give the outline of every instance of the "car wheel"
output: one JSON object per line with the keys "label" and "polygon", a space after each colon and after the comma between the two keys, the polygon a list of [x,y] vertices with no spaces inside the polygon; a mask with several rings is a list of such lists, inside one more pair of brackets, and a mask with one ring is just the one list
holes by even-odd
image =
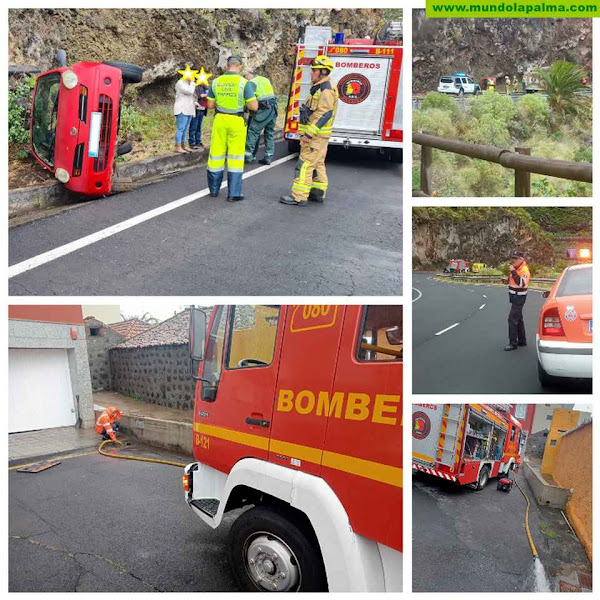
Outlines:
{"label": "car wheel", "polygon": [[297,140],[288,140],[288,152],[291,153],[295,153],[300,151],[300,142]]}
{"label": "car wheel", "polygon": [[242,513],[233,524],[229,533],[229,560],[236,580],[241,589],[247,591],[289,591],[308,592],[327,591],[327,586],[324,566],[319,550],[307,535],[299,522],[292,513],[268,507],[259,506]]}
{"label": "car wheel", "polygon": [[124,155],[131,152],[133,148],[131,141],[127,141],[123,143],[118,145],[116,149],[116,155],[119,156]]}
{"label": "car wheel", "polygon": [[123,81],[125,83],[137,83],[141,82],[143,74],[143,69],[136,65],[130,63],[117,61],[104,61],[104,65],[105,64],[116,67],[121,70]]}
{"label": "car wheel", "polygon": [[484,466],[480,471],[477,483],[476,490],[480,491],[488,484],[490,471],[488,466]]}
{"label": "car wheel", "polygon": [[401,164],[402,164],[403,160],[403,149],[399,148],[394,148],[389,151],[389,159],[392,163]]}

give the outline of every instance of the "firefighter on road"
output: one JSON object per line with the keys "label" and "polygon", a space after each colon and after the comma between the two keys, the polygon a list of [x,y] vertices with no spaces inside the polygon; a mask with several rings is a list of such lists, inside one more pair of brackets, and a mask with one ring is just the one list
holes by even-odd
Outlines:
{"label": "firefighter on road", "polygon": [[277,119],[277,98],[270,80],[263,76],[256,75],[253,70],[246,69],[246,76],[255,90],[255,95],[258,102],[258,110],[251,113],[248,124],[247,132],[245,158],[247,163],[255,162],[261,132],[263,132],[265,144],[265,157],[258,162],[266,165],[271,164],[275,151],[274,132]]}
{"label": "firefighter on road", "polygon": [[527,296],[530,277],[530,271],[524,259],[524,254],[520,251],[516,251],[511,255],[512,261],[508,278],[503,281],[508,284],[509,299],[511,306],[508,319],[509,329],[509,344],[505,347],[505,351],[510,351],[515,350],[520,346],[527,346],[525,329],[523,317],[523,308],[525,304]]}
{"label": "firefighter on road", "polygon": [[228,172],[228,195],[227,200],[231,202],[243,200],[242,189],[242,177],[244,169],[244,161],[246,138],[246,128],[243,116],[246,107],[251,111],[258,110],[258,103],[254,94],[254,89],[241,74],[242,59],[232,55],[227,62],[227,72],[213,80],[208,92],[207,108],[216,110],[212,131],[211,142],[207,164],[208,187],[212,197],[217,197],[222,183],[226,160]]}
{"label": "firefighter on road", "polygon": [[102,436],[103,440],[107,440],[111,439],[114,443],[118,441],[115,433],[119,428],[119,420],[121,416],[121,412],[116,408],[111,406],[104,410],[97,420],[95,429],[98,434]]}
{"label": "firefighter on road", "polygon": [[318,55],[311,63],[311,86],[309,96],[300,110],[299,127],[301,149],[295,172],[295,176],[291,190],[291,196],[281,196],[280,203],[296,206],[307,206],[307,200],[323,202],[326,196],[328,185],[325,163],[329,139],[331,136],[338,103],[338,91],[328,78],[333,69],[333,62],[328,56]]}

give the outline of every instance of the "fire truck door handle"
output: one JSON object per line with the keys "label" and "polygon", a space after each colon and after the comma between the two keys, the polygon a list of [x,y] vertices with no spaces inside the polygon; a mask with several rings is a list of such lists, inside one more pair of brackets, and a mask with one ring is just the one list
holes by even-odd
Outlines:
{"label": "fire truck door handle", "polygon": [[246,417],[245,422],[246,424],[258,426],[267,428],[270,427],[270,422],[269,420],[265,420],[257,419],[249,417]]}

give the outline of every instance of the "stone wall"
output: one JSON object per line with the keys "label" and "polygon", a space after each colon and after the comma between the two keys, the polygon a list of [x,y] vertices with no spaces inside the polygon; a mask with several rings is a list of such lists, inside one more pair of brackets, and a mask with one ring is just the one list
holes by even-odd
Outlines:
{"label": "stone wall", "polygon": [[187,343],[178,345],[150,346],[139,348],[111,348],[110,353],[110,365],[112,377],[112,390],[148,403],[185,410],[193,410],[195,382],[191,377],[189,351]]}
{"label": "stone wall", "polygon": [[85,321],[86,330],[87,346],[91,380],[92,384],[92,391],[98,391],[111,389],[111,376],[110,357],[109,350],[124,340],[125,338],[113,330],[97,319],[87,318]]}

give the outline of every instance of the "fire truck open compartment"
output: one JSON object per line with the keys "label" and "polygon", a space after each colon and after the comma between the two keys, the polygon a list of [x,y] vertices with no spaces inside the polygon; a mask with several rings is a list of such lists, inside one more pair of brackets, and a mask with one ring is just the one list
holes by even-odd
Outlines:
{"label": "fire truck open compartment", "polygon": [[469,413],[467,426],[465,437],[464,460],[498,460],[502,457],[502,453],[506,438],[507,431],[489,419],[471,409]]}

